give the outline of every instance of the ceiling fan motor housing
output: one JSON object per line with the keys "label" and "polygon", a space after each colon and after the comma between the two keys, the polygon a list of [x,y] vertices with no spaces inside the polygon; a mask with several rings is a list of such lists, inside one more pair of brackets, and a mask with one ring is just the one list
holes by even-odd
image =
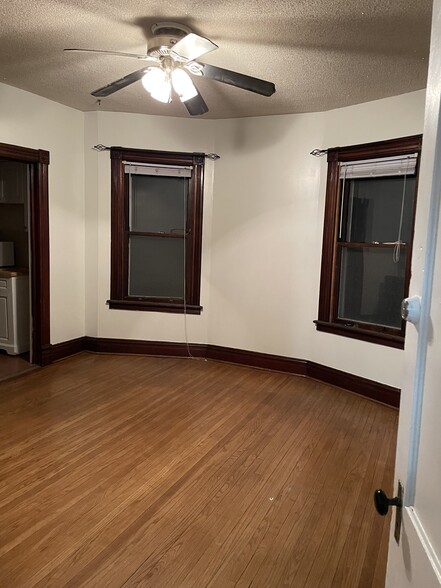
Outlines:
{"label": "ceiling fan motor housing", "polygon": [[163,22],[152,25],[153,36],[148,40],[147,49],[147,54],[152,57],[160,57],[169,55],[172,47],[179,41],[188,34],[191,33],[191,29],[181,24],[169,22]]}

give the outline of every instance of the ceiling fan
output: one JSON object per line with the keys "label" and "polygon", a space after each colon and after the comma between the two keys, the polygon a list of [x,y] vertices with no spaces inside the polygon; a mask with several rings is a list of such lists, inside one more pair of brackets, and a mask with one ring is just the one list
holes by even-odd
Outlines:
{"label": "ceiling fan", "polygon": [[152,63],[147,66],[92,92],[93,96],[100,98],[108,96],[140,80],[145,88],[154,99],[169,104],[172,100],[172,88],[186,107],[190,115],[201,115],[208,112],[208,107],[189,75],[204,77],[265,96],[271,96],[275,91],[275,85],[270,82],[207,64],[201,63],[195,60],[219,47],[216,44],[204,37],[197,35],[184,25],[170,22],[163,22],[153,25],[152,30],[153,35],[148,41],[146,54],[136,54],[113,51],[74,48],[63,50],[69,52],[88,52],[134,58]]}

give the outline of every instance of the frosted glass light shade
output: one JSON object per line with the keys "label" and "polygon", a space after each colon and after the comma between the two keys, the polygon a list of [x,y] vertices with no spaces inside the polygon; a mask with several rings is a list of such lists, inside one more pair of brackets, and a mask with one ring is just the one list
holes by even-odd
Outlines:
{"label": "frosted glass light shade", "polygon": [[173,70],[171,75],[172,79],[173,88],[180,98],[182,102],[184,102],[198,95],[198,93],[189,75],[183,70],[179,68]]}
{"label": "frosted glass light shade", "polygon": [[151,95],[155,99],[164,103],[169,103],[171,100],[171,85],[168,73],[158,67],[152,67],[147,69],[147,70],[141,81],[144,87]]}

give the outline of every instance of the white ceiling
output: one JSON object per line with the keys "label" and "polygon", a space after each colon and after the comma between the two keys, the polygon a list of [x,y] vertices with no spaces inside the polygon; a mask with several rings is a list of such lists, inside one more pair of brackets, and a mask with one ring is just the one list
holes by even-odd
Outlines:
{"label": "white ceiling", "polygon": [[174,21],[187,25],[196,33],[209,38],[220,47],[201,61],[274,82],[277,93],[268,98],[210,80],[195,78],[196,83],[210,110],[201,118],[224,118],[321,111],[400,94],[424,88],[426,83],[432,0],[231,0],[212,2],[197,0],[161,0],[4,0],[0,5],[0,81],[84,111],[102,110],[189,117],[185,108],[177,99],[167,106],[153,100],[138,82],[102,100],[100,106],[89,92],[141,68],[143,62],[121,57],[63,52],[63,48],[78,47],[138,53],[145,53],[152,23],[163,21]]}

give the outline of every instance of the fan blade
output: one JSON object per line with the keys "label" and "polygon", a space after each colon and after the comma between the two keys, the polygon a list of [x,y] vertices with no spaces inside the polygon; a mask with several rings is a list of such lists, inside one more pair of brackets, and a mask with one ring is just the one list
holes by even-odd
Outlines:
{"label": "fan blade", "polygon": [[246,90],[266,96],[271,96],[276,91],[273,83],[263,80],[207,64],[198,63],[201,67],[201,74],[208,78]]}
{"label": "fan blade", "polygon": [[208,108],[204,100],[198,91],[198,93],[196,96],[188,100],[183,103],[186,107],[190,115],[195,116],[204,114],[208,112]]}
{"label": "fan blade", "polygon": [[175,44],[171,50],[171,54],[189,61],[196,59],[201,56],[218,48],[218,45],[217,45],[208,39],[192,33],[190,33]]}
{"label": "fan blade", "polygon": [[122,52],[102,50],[89,49],[71,48],[62,50],[65,52],[78,52],[95,53],[116,56],[128,57],[142,60],[146,60],[159,61],[156,59],[151,57],[146,54],[135,54]]}
{"label": "fan blade", "polygon": [[105,97],[135,82],[140,80],[143,76],[147,68],[142,69],[134,72],[99,89],[90,94],[96,97]]}

